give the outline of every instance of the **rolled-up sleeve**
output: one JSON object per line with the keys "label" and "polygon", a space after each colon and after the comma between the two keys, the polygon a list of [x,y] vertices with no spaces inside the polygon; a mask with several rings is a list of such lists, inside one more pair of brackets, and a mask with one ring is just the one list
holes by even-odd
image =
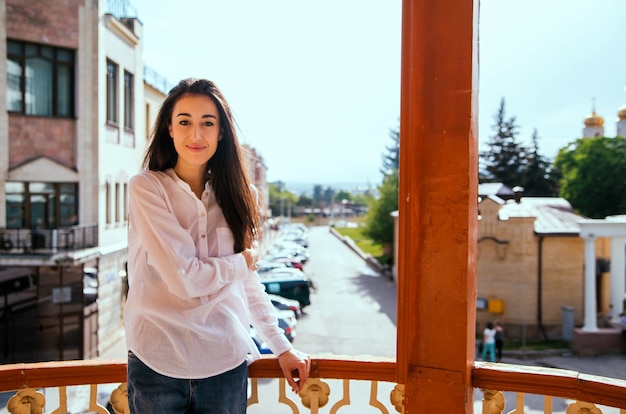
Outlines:
{"label": "rolled-up sleeve", "polygon": [[293,349],[292,345],[286,337],[282,328],[278,326],[277,314],[275,309],[265,291],[265,287],[261,282],[257,272],[249,270],[249,275],[245,281],[245,285],[249,309],[251,314],[252,324],[263,340],[267,343],[274,354],[279,355],[288,350]]}

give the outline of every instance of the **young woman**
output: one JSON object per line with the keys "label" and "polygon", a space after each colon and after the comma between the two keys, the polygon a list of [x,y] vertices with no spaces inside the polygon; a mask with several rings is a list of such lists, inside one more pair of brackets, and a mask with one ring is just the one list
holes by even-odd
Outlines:
{"label": "young woman", "polygon": [[132,413],[245,413],[247,402],[247,364],[259,356],[250,334],[250,325],[254,326],[276,355],[287,381],[295,392],[299,392],[310,372],[310,358],[294,349],[278,326],[274,309],[255,271],[258,257],[253,244],[258,235],[260,214],[255,191],[248,181],[242,161],[232,113],[220,90],[211,81],[200,79],[185,79],[171,90],[161,107],[143,162],[143,171],[129,181],[129,290],[124,317],[128,351],[128,398]]}

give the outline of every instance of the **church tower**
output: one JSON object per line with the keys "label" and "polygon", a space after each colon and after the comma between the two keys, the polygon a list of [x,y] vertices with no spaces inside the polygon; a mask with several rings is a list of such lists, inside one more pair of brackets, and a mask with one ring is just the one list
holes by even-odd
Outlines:
{"label": "church tower", "polygon": [[600,137],[604,136],[604,129],[603,125],[604,123],[604,119],[596,113],[594,109],[590,115],[584,119],[583,139],[584,138]]}
{"label": "church tower", "polygon": [[626,137],[626,105],[624,105],[618,110],[617,129],[617,136]]}

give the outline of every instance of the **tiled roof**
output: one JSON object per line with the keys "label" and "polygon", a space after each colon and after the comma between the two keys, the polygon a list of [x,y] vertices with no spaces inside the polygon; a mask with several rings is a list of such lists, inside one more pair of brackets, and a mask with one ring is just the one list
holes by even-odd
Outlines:
{"label": "tiled roof", "polygon": [[535,233],[544,235],[551,234],[569,234],[574,235],[579,234],[580,228],[577,221],[587,218],[582,216],[577,215],[568,201],[562,198],[550,197],[522,197],[519,204],[512,200],[510,200],[501,207],[499,211],[499,217],[503,220],[510,218],[535,217],[534,227]]}
{"label": "tiled roof", "polygon": [[478,190],[478,195],[485,197],[491,195],[495,195],[502,196],[505,198],[513,197],[514,193],[510,188],[502,183],[480,183]]}

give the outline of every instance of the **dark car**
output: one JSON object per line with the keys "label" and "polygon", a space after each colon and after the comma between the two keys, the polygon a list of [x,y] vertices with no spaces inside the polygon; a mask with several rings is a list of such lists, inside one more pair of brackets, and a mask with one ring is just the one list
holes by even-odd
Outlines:
{"label": "dark car", "polygon": [[303,264],[300,258],[293,256],[289,254],[277,253],[279,254],[275,254],[269,255],[264,257],[264,261],[266,261],[285,264],[288,267],[297,268],[295,269],[304,270]]}
{"label": "dark car", "polygon": [[303,272],[298,272],[291,270],[287,270],[276,269],[260,275],[260,279],[269,294],[273,294],[287,298],[296,300],[300,303],[300,307],[303,308],[310,305],[310,289],[312,285],[310,281]]}
{"label": "dark car", "polygon": [[278,310],[277,313],[278,324],[281,329],[283,329],[285,335],[287,339],[291,342],[293,342],[296,336],[296,326],[297,322],[295,317],[291,311],[286,311]]}
{"label": "dark car", "polygon": [[292,311],[297,320],[301,315],[301,309],[300,304],[297,300],[291,299],[276,295],[272,294],[268,294],[269,297],[274,307],[280,310],[287,310]]}

